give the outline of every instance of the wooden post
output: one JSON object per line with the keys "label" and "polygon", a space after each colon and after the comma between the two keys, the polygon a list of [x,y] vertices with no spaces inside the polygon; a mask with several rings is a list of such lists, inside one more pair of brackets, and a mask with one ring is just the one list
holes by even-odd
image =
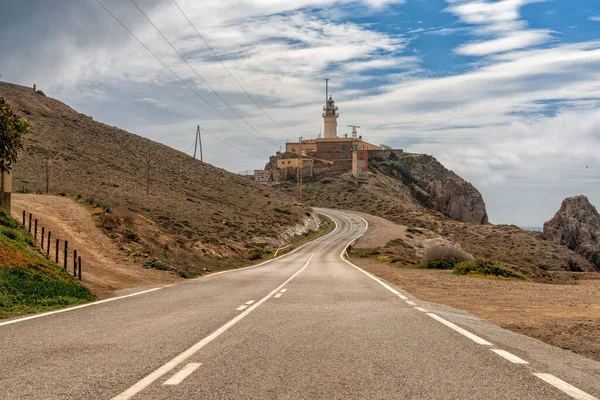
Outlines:
{"label": "wooden post", "polygon": [[49,192],[49,161],[50,160],[46,159],[46,165],[45,163],[46,169],[46,194],[50,193]]}
{"label": "wooden post", "polygon": [[34,237],[34,241],[37,241],[37,235],[38,225],[38,221],[36,218],[35,220]]}
{"label": "wooden post", "polygon": [[42,227],[41,236],[41,248],[43,252],[44,247],[44,243],[45,229],[46,228]]}
{"label": "wooden post", "polygon": [[81,256],[79,256],[78,259],[78,266],[79,264],[78,271],[78,278],[80,282],[82,279],[82,268],[81,270],[82,265]]}
{"label": "wooden post", "polygon": [[51,231],[48,231],[48,235],[47,248],[47,255],[48,257],[50,253],[51,241]]}
{"label": "wooden post", "polygon": [[77,276],[77,250],[74,250],[74,259],[73,257],[74,261],[74,276]]}
{"label": "wooden post", "polygon": [[30,212],[29,217],[29,230],[28,228],[29,233],[31,233],[32,227],[32,215]]}
{"label": "wooden post", "polygon": [[23,218],[22,216],[23,225],[25,228],[26,218],[26,212],[27,211],[23,210]]}
{"label": "wooden post", "polygon": [[69,241],[65,240],[64,245],[64,268],[67,269],[68,253],[68,242]]}
{"label": "wooden post", "polygon": [[58,264],[59,260],[59,239],[56,239],[56,244],[55,259],[55,263]]}

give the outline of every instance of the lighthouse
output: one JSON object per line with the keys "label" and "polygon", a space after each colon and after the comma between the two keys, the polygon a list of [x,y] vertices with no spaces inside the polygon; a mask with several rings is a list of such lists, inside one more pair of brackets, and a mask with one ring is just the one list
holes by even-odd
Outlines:
{"label": "lighthouse", "polygon": [[333,98],[329,95],[328,90],[328,83],[329,79],[326,79],[326,104],[323,108],[324,111],[322,115],[324,119],[324,138],[337,138],[337,118],[339,117],[338,108],[335,104]]}

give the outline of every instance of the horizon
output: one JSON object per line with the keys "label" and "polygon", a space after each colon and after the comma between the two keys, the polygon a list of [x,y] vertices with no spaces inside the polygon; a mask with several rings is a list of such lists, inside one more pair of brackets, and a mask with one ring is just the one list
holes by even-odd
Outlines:
{"label": "horizon", "polygon": [[185,152],[193,143],[197,124],[247,154],[208,136],[204,139],[207,162],[233,172],[261,168],[281,145],[300,136],[316,137],[322,124],[321,112],[325,90],[324,78],[331,78],[330,91],[341,111],[339,137],[350,123],[363,126],[359,133],[373,144],[387,144],[410,152],[430,154],[481,191],[491,222],[537,228],[554,216],[564,198],[584,194],[595,204],[600,204],[600,5],[591,0],[582,0],[575,10],[567,0],[504,0],[496,1],[464,0],[363,0],[303,0],[291,5],[283,1],[267,2],[242,0],[229,10],[224,2],[201,5],[188,1],[176,1],[232,74],[251,95],[253,102],[210,52],[171,1],[136,0],[140,8],[219,96],[212,93],[165,41],[133,3],[102,0],[103,4],[149,48],[208,102],[247,131],[238,128],[205,104],[129,35],[96,1],[61,0],[52,7],[35,7],[41,0],[30,0],[7,5],[0,19],[0,51],[11,56],[0,59],[1,80],[39,89],[94,119],[148,138]]}

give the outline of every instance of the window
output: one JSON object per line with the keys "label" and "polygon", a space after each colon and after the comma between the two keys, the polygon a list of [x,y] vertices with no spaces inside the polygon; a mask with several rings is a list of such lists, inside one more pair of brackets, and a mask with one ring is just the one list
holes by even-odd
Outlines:
{"label": "window", "polygon": [[[354,145],[353,148],[356,152],[358,149],[358,145]],[[364,149],[364,146],[363,147]]]}
{"label": "window", "polygon": [[346,145],[342,145],[342,151],[346,151]]}

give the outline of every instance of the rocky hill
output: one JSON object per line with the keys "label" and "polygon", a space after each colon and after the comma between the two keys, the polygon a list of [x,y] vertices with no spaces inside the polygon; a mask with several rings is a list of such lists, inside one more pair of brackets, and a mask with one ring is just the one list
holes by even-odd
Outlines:
{"label": "rocky hill", "polygon": [[[13,190],[23,192],[46,193],[46,166],[48,165],[49,193],[75,197],[100,209],[120,211],[116,224],[128,219],[138,229],[146,246],[138,246],[136,252],[143,254],[157,254],[174,264],[181,263],[209,265],[225,265],[237,257],[247,256],[248,249],[258,245],[277,246],[286,243],[294,236],[317,226],[318,219],[312,211],[286,194],[275,192],[248,179],[199,161],[167,146],[99,122],[74,110],[59,101],[34,92],[32,88],[0,82],[0,93],[31,126],[30,132],[24,140],[24,149],[14,167]],[[189,253],[178,260],[176,256],[182,250]],[[148,164],[150,173],[150,186],[147,194]],[[109,220],[106,227],[111,229]]]}
{"label": "rocky hill", "polygon": [[568,198],[564,200],[560,208],[552,219],[548,221],[544,224],[544,235],[553,240],[568,247],[586,258],[600,269],[600,245],[599,241],[600,233],[600,215],[597,210],[590,202],[587,197],[581,195],[574,197]]}

